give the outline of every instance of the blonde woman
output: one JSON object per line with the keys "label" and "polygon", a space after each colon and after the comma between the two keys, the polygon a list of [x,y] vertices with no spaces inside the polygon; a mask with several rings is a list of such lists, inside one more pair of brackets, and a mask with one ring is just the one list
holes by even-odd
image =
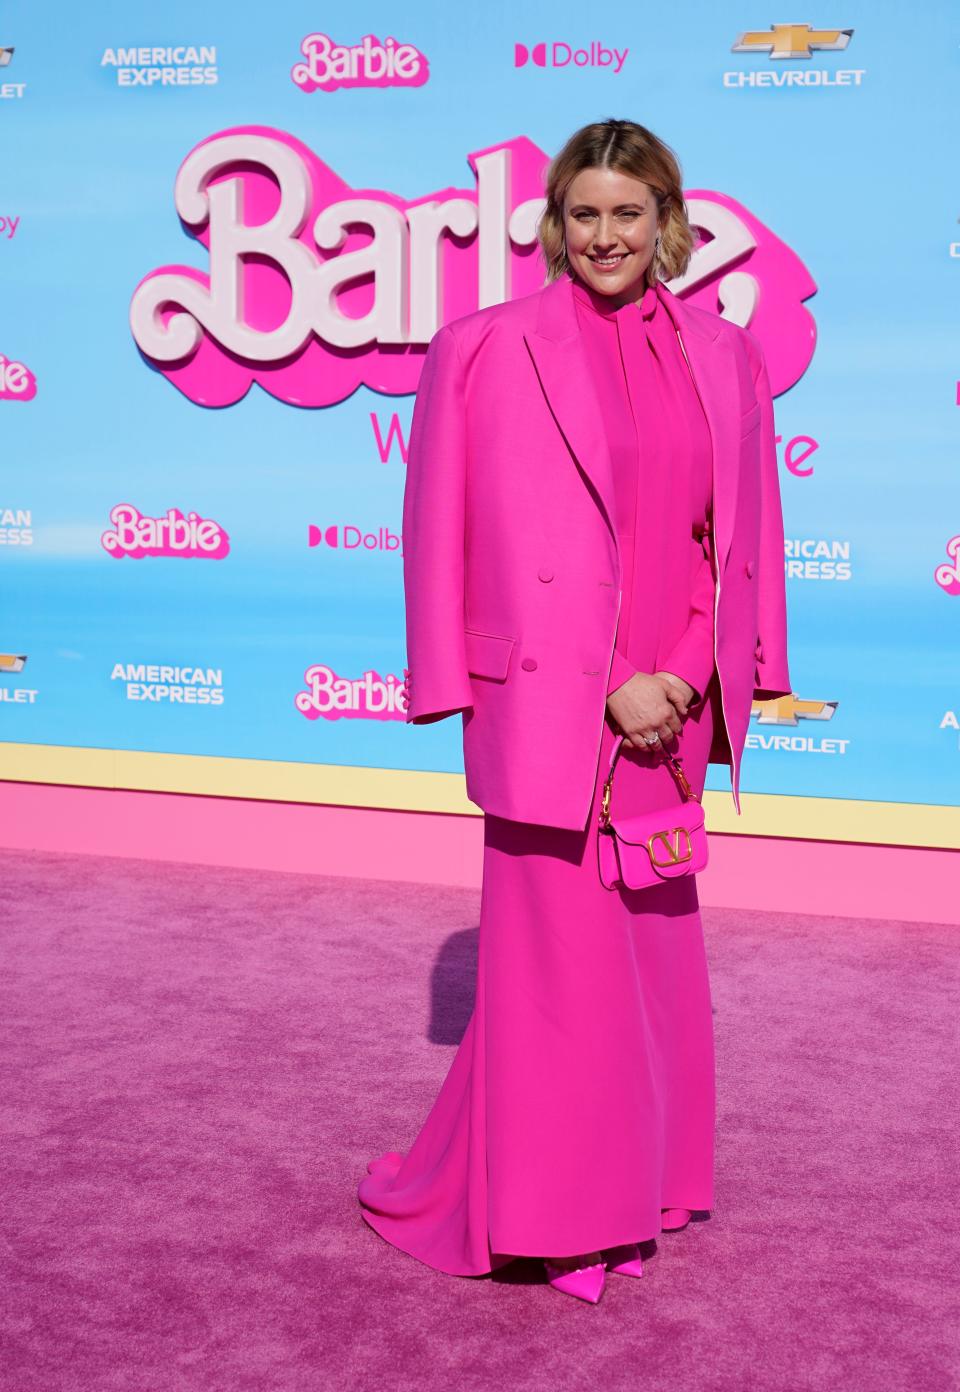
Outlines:
{"label": "blonde woman", "polygon": [[550,166],[539,234],[547,272],[545,287],[531,295],[467,315],[443,327],[429,344],[414,412],[404,508],[408,721],[419,725],[460,713],[468,794],[484,811],[483,875],[475,1010],[435,1103],[406,1152],[390,1151],[371,1161],[358,1189],[363,1217],[388,1242],[442,1272],[481,1276],[520,1256],[542,1258],[553,1288],[596,1303],[609,1273],[641,1275],[641,1244],[713,1207],[715,1095],[711,999],[695,876],[687,874],[646,889],[607,891],[598,875],[596,839],[601,790],[615,739],[624,738],[613,794],[620,813],[651,811],[681,798],[662,751],[675,753],[699,798],[709,761],[729,763],[733,798],[739,812],[739,769],[752,700],[789,693],[781,515],[770,388],[759,342],[746,330],[681,300],[664,283],[685,273],[693,247],[677,159],[654,133],[629,120],[607,120],[575,131]]}

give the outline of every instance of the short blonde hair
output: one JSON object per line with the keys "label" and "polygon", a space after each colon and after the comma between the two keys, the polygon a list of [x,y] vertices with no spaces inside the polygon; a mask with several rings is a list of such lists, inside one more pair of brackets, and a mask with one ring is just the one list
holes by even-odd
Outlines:
{"label": "short blonde hair", "polygon": [[612,118],[584,126],[573,133],[550,163],[546,173],[546,205],[538,221],[537,234],[546,267],[547,284],[570,271],[565,248],[563,205],[567,190],[578,173],[587,168],[600,167],[613,169],[648,184],[654,192],[661,243],[646,272],[647,285],[682,275],[689,265],[695,242],[683,198],[681,168],[675,153],[646,127],[631,121]]}

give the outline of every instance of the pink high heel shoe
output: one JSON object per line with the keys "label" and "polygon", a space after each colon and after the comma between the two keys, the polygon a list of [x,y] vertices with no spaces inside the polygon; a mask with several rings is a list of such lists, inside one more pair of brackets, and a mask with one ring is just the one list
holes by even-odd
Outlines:
{"label": "pink high heel shoe", "polygon": [[679,1231],[686,1227],[691,1218],[691,1211],[684,1208],[666,1208],[661,1210],[661,1225],[663,1230],[672,1232]]}
{"label": "pink high heel shoe", "polygon": [[601,1261],[590,1265],[568,1269],[556,1265],[549,1259],[543,1258],[549,1284],[558,1290],[595,1304],[599,1301],[604,1289],[605,1281],[605,1264],[601,1256]]}
{"label": "pink high heel shoe", "polygon": [[638,1244],[631,1243],[604,1250],[602,1254],[606,1268],[609,1272],[634,1277],[641,1277],[643,1273],[642,1261]]}

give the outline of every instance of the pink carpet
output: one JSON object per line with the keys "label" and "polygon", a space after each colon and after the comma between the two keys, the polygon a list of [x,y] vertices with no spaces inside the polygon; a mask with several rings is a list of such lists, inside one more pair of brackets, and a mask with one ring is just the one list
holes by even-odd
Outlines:
{"label": "pink carpet", "polygon": [[474,891],[43,853],[0,852],[2,967],[0,1386],[13,1392],[194,1392],[308,1392],[325,1389],[577,1389],[709,1392],[817,1389],[948,1391],[960,1382],[957,1238],[953,1210],[958,1158],[958,934],[948,927],[704,910],[716,1013],[719,1100],[717,1202],[713,1216],[661,1241],[640,1282],[612,1276],[597,1308],[551,1291],[533,1261],[481,1280],[443,1276],[391,1248],[361,1221],[354,1192],[370,1155],[407,1146],[434,1096],[471,1011],[478,897]]}

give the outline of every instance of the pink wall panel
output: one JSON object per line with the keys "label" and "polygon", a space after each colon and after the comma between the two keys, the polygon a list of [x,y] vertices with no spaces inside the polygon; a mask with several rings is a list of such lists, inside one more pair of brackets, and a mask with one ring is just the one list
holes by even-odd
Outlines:
{"label": "pink wall panel", "polygon": [[[0,846],[10,849],[37,849],[390,880],[423,881],[479,887],[482,851],[482,817],[454,816],[0,781]],[[698,878],[702,905],[925,922],[957,923],[960,853],[954,851],[711,833],[709,866]]]}

